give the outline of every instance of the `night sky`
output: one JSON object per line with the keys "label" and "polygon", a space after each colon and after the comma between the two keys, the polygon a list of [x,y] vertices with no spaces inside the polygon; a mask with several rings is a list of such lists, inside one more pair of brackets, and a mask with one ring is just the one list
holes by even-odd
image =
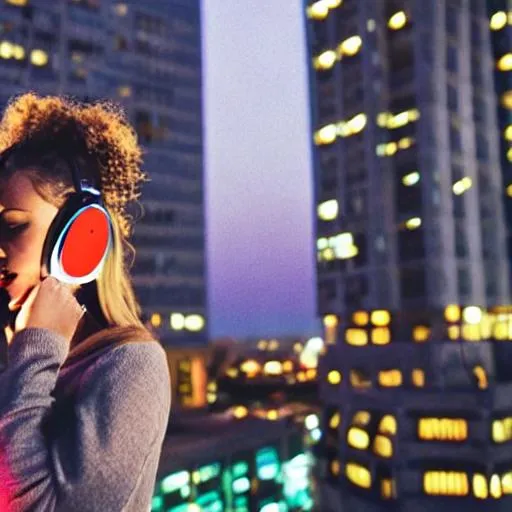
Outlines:
{"label": "night sky", "polygon": [[312,178],[305,41],[301,1],[251,0],[203,0],[203,38],[206,141],[205,153],[208,281],[211,336],[263,336],[294,334],[319,335],[319,324],[316,318],[315,299]]}

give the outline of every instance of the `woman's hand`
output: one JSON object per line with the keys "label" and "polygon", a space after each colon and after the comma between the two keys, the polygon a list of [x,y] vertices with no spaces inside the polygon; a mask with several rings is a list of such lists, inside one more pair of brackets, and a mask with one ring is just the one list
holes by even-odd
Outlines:
{"label": "woman's hand", "polygon": [[70,342],[80,319],[84,312],[74,295],[72,287],[61,282],[50,276],[45,278],[42,282],[33,288],[21,307],[16,317],[13,335],[25,328],[36,327],[49,329],[64,337]]}

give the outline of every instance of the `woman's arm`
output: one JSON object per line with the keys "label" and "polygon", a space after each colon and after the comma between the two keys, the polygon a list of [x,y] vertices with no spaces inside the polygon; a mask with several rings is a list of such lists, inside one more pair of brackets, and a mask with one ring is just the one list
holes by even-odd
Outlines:
{"label": "woman's arm", "polygon": [[[104,355],[84,372],[72,413],[51,420],[58,425],[55,435],[44,436],[43,424],[52,412],[53,398],[51,394],[55,386],[59,369],[66,357],[68,349],[66,340],[48,329],[28,328],[17,333],[9,350],[8,368],[0,374],[0,510],[88,511],[93,510],[121,511],[129,500],[148,458],[160,452],[170,409],[170,382],[165,352],[157,342],[123,344]],[[156,467],[148,469],[156,474]],[[150,500],[153,488],[147,494]]]}

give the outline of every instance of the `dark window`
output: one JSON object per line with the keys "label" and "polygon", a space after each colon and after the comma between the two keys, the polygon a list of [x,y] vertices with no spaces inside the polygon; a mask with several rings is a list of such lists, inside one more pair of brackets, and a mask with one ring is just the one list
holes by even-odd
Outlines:
{"label": "dark window", "polygon": [[458,58],[457,47],[454,46],[450,44],[447,47],[447,68],[449,71],[456,72],[458,71]]}
{"label": "dark window", "polygon": [[462,145],[460,133],[459,129],[455,126],[451,125],[450,128],[450,143],[451,151],[454,152],[460,153],[462,149]]}
{"label": "dark window", "polygon": [[418,229],[410,231],[408,230],[399,231],[398,236],[399,256],[400,262],[408,262],[410,261],[424,259],[425,255],[424,233],[422,229]]}
{"label": "dark window", "polygon": [[447,99],[448,109],[452,112],[457,112],[458,110],[458,91],[456,87],[448,83],[447,88]]}
{"label": "dark window", "polygon": [[467,258],[469,254],[469,251],[467,237],[463,226],[458,222],[456,222],[455,227],[455,250],[457,258],[462,259]]}
{"label": "dark window", "polygon": [[345,281],[345,302],[350,309],[357,309],[362,307],[365,298],[369,290],[367,275],[353,275],[347,277]]}
{"label": "dark window", "polygon": [[457,36],[458,32],[458,18],[459,14],[456,8],[452,5],[447,5],[446,10],[446,25],[447,33],[452,36]]}
{"label": "dark window", "polygon": [[368,262],[367,239],[366,235],[362,233],[358,233],[354,235],[354,243],[358,249],[358,253],[354,260],[354,265],[357,267],[361,267],[366,266]]}
{"label": "dark window", "polygon": [[401,294],[404,299],[412,299],[424,297],[426,294],[426,276],[425,269],[423,266],[418,268],[402,268],[400,272],[400,282]]}
{"label": "dark window", "polygon": [[476,135],[476,151],[478,160],[484,162],[488,161],[489,156],[488,149],[488,143],[486,138],[482,133]]}

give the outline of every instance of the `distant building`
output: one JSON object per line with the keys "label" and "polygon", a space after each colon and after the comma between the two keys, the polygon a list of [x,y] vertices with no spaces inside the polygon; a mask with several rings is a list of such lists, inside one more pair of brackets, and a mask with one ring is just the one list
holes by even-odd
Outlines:
{"label": "distant building", "polygon": [[324,413],[320,468],[327,484],[321,511],[398,509],[409,512],[432,510],[510,510],[512,489],[512,454],[508,446],[512,433],[509,424],[512,416],[510,343],[512,339],[509,277],[500,157],[500,134],[497,122],[489,19],[485,2],[457,0],[320,0],[305,3],[310,64],[317,228],[318,313],[323,317],[327,350],[320,363],[319,376]]}
{"label": "distant building", "polygon": [[[205,235],[204,201],[201,44],[200,0],[135,1],[93,0],[1,0],[0,5],[0,110],[12,95],[29,90],[44,94],[67,94],[85,102],[108,97],[124,106],[145,150],[145,169],[152,180],[144,186],[142,200],[144,217],[136,226],[132,241],[138,252],[133,270],[134,282],[147,322],[155,328],[165,345],[201,345],[207,342]],[[133,215],[137,218],[142,213],[135,208]]]}

